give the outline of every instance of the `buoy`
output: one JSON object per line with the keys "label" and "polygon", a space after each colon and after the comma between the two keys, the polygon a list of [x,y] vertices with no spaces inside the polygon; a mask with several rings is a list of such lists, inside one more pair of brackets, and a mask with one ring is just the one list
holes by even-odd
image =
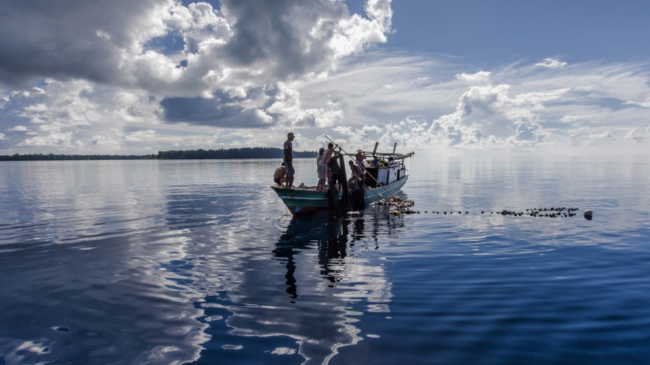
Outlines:
{"label": "buoy", "polygon": [[591,210],[586,210],[584,213],[584,218],[587,220],[592,220],[592,215],[593,215]]}

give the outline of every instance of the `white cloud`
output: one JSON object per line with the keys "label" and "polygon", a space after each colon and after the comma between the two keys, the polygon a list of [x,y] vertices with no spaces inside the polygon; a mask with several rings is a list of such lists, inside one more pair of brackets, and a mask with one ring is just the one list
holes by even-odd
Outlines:
{"label": "white cloud", "polygon": [[392,0],[369,0],[365,3],[364,10],[372,20],[378,24],[382,32],[387,32],[391,30],[391,21],[393,13],[391,8],[391,4]]}
{"label": "white cloud", "polygon": [[[365,137],[373,141],[378,139],[390,145],[395,142],[414,148],[450,148],[454,150],[502,150],[521,149],[551,153],[579,153],[586,148],[602,153],[628,150],[624,140],[640,141],[643,137],[642,128],[636,127],[638,132],[630,132],[631,127],[647,119],[642,108],[627,104],[625,100],[645,98],[648,92],[648,73],[637,65],[579,63],[554,75],[543,74],[537,67],[523,66],[492,70],[485,84],[467,86],[465,77],[455,77],[455,81],[440,80],[441,71],[455,76],[463,73],[450,73],[446,65],[432,63],[426,65],[411,61],[396,63],[384,58],[374,63],[363,63],[357,74],[346,71],[339,77],[334,73],[326,83],[338,82],[338,89],[320,87],[318,92],[345,99],[346,120],[354,121],[334,130],[348,140],[363,143],[357,135],[362,125],[371,122],[383,130],[379,136],[371,135]],[[430,84],[390,82],[394,87],[389,94],[384,94],[382,86],[392,77],[416,81],[423,72],[433,76]],[[638,147],[634,152],[650,151],[644,143],[637,143]],[[418,65],[405,72],[400,66],[405,64]],[[432,116],[427,119],[422,127],[422,116]],[[304,99],[309,100],[309,95],[303,90]],[[392,71],[403,74],[393,76]],[[449,98],[455,94],[456,100]],[[448,110],[440,112],[441,107]]]}
{"label": "white cloud", "polygon": [[480,71],[474,74],[465,74],[467,73],[456,74],[456,79],[472,82],[490,81],[489,80],[490,72],[482,71]]}
{"label": "white cloud", "polygon": [[91,140],[93,144],[102,147],[115,150],[119,150],[121,149],[120,144],[119,142],[109,137],[102,135],[94,135]]}
{"label": "white cloud", "polygon": [[144,130],[132,132],[125,135],[125,140],[130,142],[134,142],[147,141],[155,139],[159,136],[159,133],[154,130],[150,129],[146,130]]}
{"label": "white cloud", "polygon": [[[566,63],[552,57],[533,65],[514,64],[466,74],[471,67],[454,58],[369,47],[384,41],[392,30],[390,1],[370,0],[365,7],[367,16],[350,15],[343,1],[314,0],[293,6],[276,5],[266,8],[255,1],[223,1],[219,10],[204,2],[186,5],[170,0],[134,4],[120,0],[104,3],[118,14],[119,26],[101,18],[97,24],[69,24],[70,19],[100,11],[92,7],[63,7],[60,19],[26,13],[27,23],[43,27],[24,27],[33,36],[47,29],[64,45],[84,44],[88,39],[95,48],[75,58],[63,51],[62,58],[40,59],[30,64],[33,69],[8,71],[8,51],[0,46],[0,83],[17,85],[35,75],[48,77],[36,88],[29,86],[0,89],[0,128],[4,133],[0,149],[6,152],[16,147],[22,151],[74,148],[79,151],[121,150],[130,153],[144,149],[223,148],[235,146],[280,146],[288,129],[301,132],[300,148],[318,148],[322,143],[321,134],[333,132],[353,145],[372,147],[374,140],[416,147],[460,150],[521,149],[576,151],[580,149],[618,150],[631,146],[648,153],[647,109],[650,98],[649,76],[647,64]],[[169,51],[158,44],[160,37],[177,37],[181,48]],[[15,27],[15,21],[0,17],[0,30]],[[25,44],[39,48],[27,38],[20,38]],[[15,41],[3,39],[0,45]],[[134,7],[129,14],[122,9]]]}
{"label": "white cloud", "polygon": [[543,62],[537,63],[534,65],[537,66],[544,67],[554,69],[565,67],[567,64],[567,62],[563,62],[557,59],[549,58],[545,58]]}
{"label": "white cloud", "polygon": [[33,146],[40,147],[38,146],[70,148],[73,145],[72,140],[72,132],[64,132],[52,131],[50,133],[29,138],[19,143],[19,146]]}
{"label": "white cloud", "polygon": [[[150,121],[204,125],[226,128],[266,128],[287,123],[315,127],[329,127],[341,121],[343,113],[323,104],[301,109],[299,101],[277,121],[271,115],[281,104],[267,111],[268,103],[282,84],[288,84],[317,75],[317,79],[326,78],[344,57],[362,52],[372,44],[386,41],[385,34],[391,31],[391,0],[368,0],[365,6],[367,17],[349,13],[346,4],[340,1],[322,0],[262,3],[245,0],[223,0],[219,10],[206,3],[192,3],[187,6],[173,0],[131,3],[123,0],[105,1],[105,6],[81,7],[63,7],[57,17],[44,17],[36,8],[23,13],[29,32],[17,33],[8,30],[24,29],[25,25],[0,16],[0,30],[21,35],[10,42],[26,52],[39,52],[50,56],[34,58],[34,62],[11,63],[14,54],[5,53],[0,43],[0,82],[28,83],[34,75],[44,74],[58,80],[60,86],[69,81],[90,84],[88,90],[93,91],[98,87],[114,87],[130,99],[146,98],[160,104],[159,110],[134,100],[124,115],[129,122],[147,115]],[[69,94],[68,114],[60,124],[66,126],[92,123],[100,116],[83,95],[79,93],[74,104],[75,96]],[[32,123],[51,123],[52,115],[62,115],[59,110],[50,111],[54,103],[27,105],[21,115]],[[183,50],[170,52],[156,45],[162,37],[176,37],[182,37]],[[34,41],[48,35],[57,37],[60,52],[53,54]],[[71,53],[77,44],[92,44],[85,54]],[[109,8],[116,17],[105,17],[98,13]],[[77,19],[98,19],[98,22],[78,22]],[[44,88],[50,93],[54,87],[52,82]]]}
{"label": "white cloud", "polygon": [[638,105],[646,108],[650,108],[650,97],[645,100],[646,101],[640,102],[629,101],[625,104]]}
{"label": "white cloud", "polygon": [[592,116],[590,115],[567,115],[563,117],[558,121],[565,123],[569,123],[582,119],[589,118]]}
{"label": "white cloud", "polygon": [[633,128],[626,134],[624,138],[639,143],[644,142],[650,134],[650,125],[644,129]]}
{"label": "white cloud", "polygon": [[[303,109],[301,103],[300,96],[300,92],[283,83],[278,83],[278,93],[274,96],[275,101],[265,111],[270,114],[278,117],[280,124],[292,127],[307,127],[326,128],[331,127],[339,123],[343,117],[343,111],[337,109],[337,104],[330,101],[327,104],[327,110],[323,108],[317,108]],[[300,83],[295,84],[300,86]]]}
{"label": "white cloud", "polygon": [[5,135],[2,133],[0,133],[0,140],[4,140],[5,139]]}

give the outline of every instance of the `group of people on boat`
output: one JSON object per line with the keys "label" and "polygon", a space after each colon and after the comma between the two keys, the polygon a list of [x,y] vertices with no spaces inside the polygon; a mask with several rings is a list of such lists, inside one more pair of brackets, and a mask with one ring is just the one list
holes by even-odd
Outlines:
{"label": "group of people on boat", "polygon": [[[364,189],[365,177],[366,171],[364,165],[366,162],[366,156],[360,149],[355,156],[355,161],[350,160],[349,164],[352,175],[348,181],[344,181],[344,176],[343,169],[346,167],[340,165],[338,156],[341,154],[341,148],[333,143],[330,142],[326,148],[320,148],[319,153],[316,159],[318,179],[318,183],[316,187],[316,191],[324,191],[329,189],[329,187],[334,187],[339,191],[342,184],[348,184],[348,187]],[[284,185],[287,188],[294,188],[293,184],[295,172],[293,165],[293,147],[292,143],[295,138],[293,133],[289,132],[283,147],[283,160],[282,165],[275,170],[274,177],[274,182],[280,186]],[[373,162],[380,162],[375,155]]]}

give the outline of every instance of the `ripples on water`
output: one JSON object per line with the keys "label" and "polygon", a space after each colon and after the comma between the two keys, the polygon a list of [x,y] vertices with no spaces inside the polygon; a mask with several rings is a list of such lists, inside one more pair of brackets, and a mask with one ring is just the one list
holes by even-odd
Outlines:
{"label": "ripples on water", "polygon": [[[414,160],[411,178],[403,190],[421,214],[393,218],[382,208],[369,207],[364,214],[337,221],[292,219],[268,185],[278,161],[120,161],[2,162],[0,171],[0,364],[68,363],[89,364],[125,363],[170,364],[176,363],[401,364],[578,364],[646,363],[650,357],[650,290],[648,237],[650,163],[642,157],[578,158],[439,158]],[[480,215],[480,211],[550,207],[556,205],[594,209],[595,219],[589,222],[577,217],[560,219]],[[297,181],[315,185],[315,164],[310,160],[299,160]],[[468,215],[433,215],[431,211],[470,211]]]}

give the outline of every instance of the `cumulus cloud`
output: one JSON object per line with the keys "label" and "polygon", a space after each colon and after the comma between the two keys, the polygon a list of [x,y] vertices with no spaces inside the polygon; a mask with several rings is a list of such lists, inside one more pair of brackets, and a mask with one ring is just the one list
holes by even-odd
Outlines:
{"label": "cumulus cloud", "polygon": [[644,142],[647,138],[650,133],[650,124],[649,126],[643,129],[633,128],[624,136],[625,139],[635,141],[633,142],[639,143]]}
{"label": "cumulus cloud", "polygon": [[[638,83],[648,81],[648,74],[624,66],[577,64],[567,73],[550,77],[526,66],[491,71],[490,77],[478,85],[467,84],[473,77],[456,76],[454,81],[440,82],[430,85],[390,83],[399,86],[391,95],[392,99],[379,99],[382,82],[369,85],[365,91],[355,91],[359,95],[382,102],[355,107],[365,111],[372,106],[397,115],[401,105],[419,106],[420,101],[440,105],[447,105],[450,110],[430,119],[414,116],[401,117],[398,122],[375,123],[381,131],[363,137],[372,140],[379,140],[390,145],[395,142],[413,148],[449,148],[457,150],[509,150],[513,149],[562,151],[570,154],[572,149],[594,148],[602,151],[616,149],[625,138],[642,142],[644,135],[641,128],[631,132],[622,126],[638,123],[643,114],[642,107],[624,107],[630,92],[634,95],[645,95],[649,87]],[[363,144],[361,127],[345,126],[335,130],[343,138]],[[381,79],[376,67],[366,80]],[[345,109],[346,115],[356,117],[355,110]],[[447,96],[457,94],[454,106]],[[416,80],[422,76],[407,75],[407,78]],[[393,103],[396,108],[392,110],[385,108]],[[419,93],[409,93],[414,87]],[[630,87],[613,87],[618,84]],[[354,84],[364,84],[357,79]],[[617,122],[621,127],[612,128]],[[349,88],[348,83],[340,88]]]}
{"label": "cumulus cloud", "polygon": [[109,137],[102,135],[93,135],[91,141],[94,144],[101,147],[105,147],[109,149],[118,150],[122,149],[119,143],[119,142]]}
{"label": "cumulus cloud", "polygon": [[300,148],[319,148],[323,133],[332,133],[354,146],[372,147],[373,141],[419,148],[441,147],[457,150],[498,149],[614,149],[632,145],[639,151],[648,150],[647,110],[650,91],[647,65],[589,63],[571,64],[552,58],[529,65],[518,64],[467,73],[473,67],[451,58],[385,49],[371,49],[373,44],[384,42],[392,30],[392,8],[389,0],[366,0],[363,14],[350,14],[345,2],[328,0],[222,1],[219,9],[202,2],[185,5],[175,0],[105,1],[74,5],[56,0],[50,11],[36,5],[10,1],[0,16],[0,29],[6,36],[0,39],[0,150],[8,152],[58,149],[84,151],[140,151],[145,149],[210,148],[245,146],[280,146],[288,129],[300,134]]}
{"label": "cumulus cloud", "polygon": [[21,146],[36,146],[59,147],[72,147],[72,132],[67,132],[51,131],[51,133],[36,136],[26,139],[18,144]]}
{"label": "cumulus cloud", "polygon": [[312,127],[325,128],[333,126],[339,123],[343,117],[343,111],[337,109],[337,103],[330,101],[327,104],[327,109],[321,108],[303,109],[301,103],[300,92],[292,88],[288,85],[280,83],[276,92],[272,100],[272,104],[265,110],[271,115],[290,127]]}
{"label": "cumulus cloud", "polygon": [[567,65],[567,62],[564,62],[557,59],[549,58],[545,58],[543,62],[537,63],[534,65],[537,66],[544,67],[554,69],[561,68]]}
{"label": "cumulus cloud", "polygon": [[[345,2],[326,0],[295,1],[291,0],[222,0],[220,10],[201,2],[184,5],[178,0],[102,1],[91,4],[75,4],[64,2],[42,6],[17,2],[8,3],[0,17],[0,31],[5,35],[0,42],[0,84],[22,87],[40,78],[52,78],[61,84],[87,82],[89,90],[111,87],[123,91],[123,96],[149,99],[160,103],[156,116],[158,121],[230,128],[268,128],[277,124],[316,127],[330,127],[341,121],[343,113],[327,104],[305,109],[294,107],[279,114],[265,109],[274,104],[277,91],[283,83],[291,83],[333,71],[342,58],[359,53],[374,43],[386,41],[385,34],[391,31],[391,0],[368,0],[365,6],[366,17],[350,13]],[[24,114],[15,116],[29,118],[31,123],[51,123],[50,104],[25,106]],[[165,44],[170,39],[181,40],[182,49],[168,49]],[[131,108],[129,116],[145,115]],[[51,83],[44,88],[52,89]]]}
{"label": "cumulus cloud", "polygon": [[559,99],[568,89],[553,90],[542,92],[521,93],[512,97],[508,95],[512,87],[506,83],[497,85],[479,86],[472,87],[460,97],[456,109],[453,113],[444,115],[433,121],[427,131],[430,139],[434,139],[451,147],[483,147],[497,143],[520,146],[533,146],[543,141],[544,135],[542,128],[537,122],[539,118],[539,111],[544,109],[546,103]]}

